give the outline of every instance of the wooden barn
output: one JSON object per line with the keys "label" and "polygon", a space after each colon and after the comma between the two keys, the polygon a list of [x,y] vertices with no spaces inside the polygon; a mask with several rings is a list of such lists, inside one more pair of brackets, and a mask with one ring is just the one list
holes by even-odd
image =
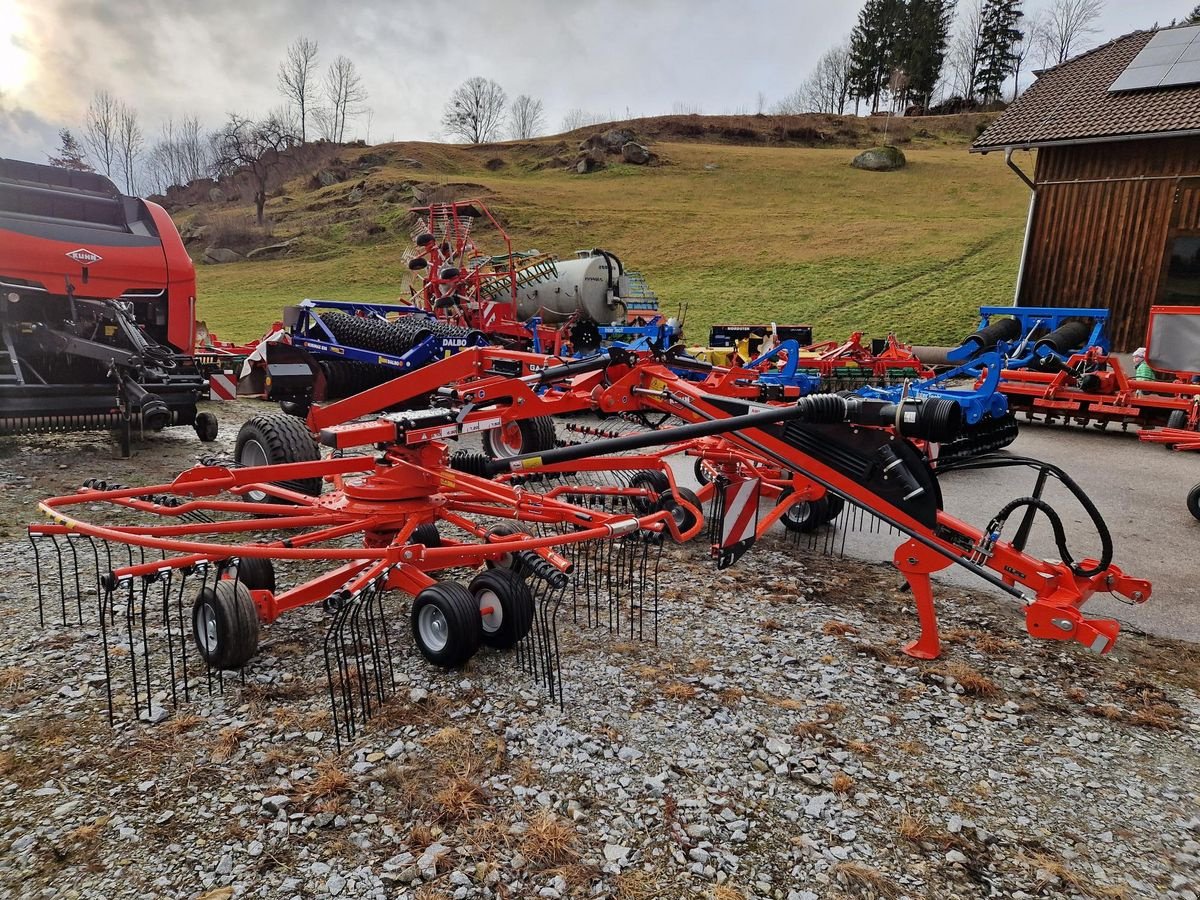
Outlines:
{"label": "wooden barn", "polygon": [[[978,137],[971,149],[981,153],[1004,151],[1008,163],[1030,188],[1032,196],[1016,291],[1016,305],[1101,307],[1110,309],[1110,335],[1115,349],[1128,351],[1143,343],[1151,305],[1200,305],[1200,25],[1129,34],[1041,73],[1033,85]],[[1037,151],[1031,178],[1029,157],[1012,155],[1017,150]]]}

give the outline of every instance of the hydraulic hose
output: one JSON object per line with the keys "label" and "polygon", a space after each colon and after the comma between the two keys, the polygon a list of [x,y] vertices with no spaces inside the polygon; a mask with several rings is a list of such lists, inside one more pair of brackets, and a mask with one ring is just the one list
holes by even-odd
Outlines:
{"label": "hydraulic hose", "polygon": [[986,456],[947,462],[938,466],[939,476],[955,470],[998,468],[1017,466],[1029,467],[1053,475],[1074,496],[1091,520],[1101,543],[1101,555],[1096,567],[1085,568],[1074,562],[1074,558],[1067,549],[1065,533],[1061,519],[1049,504],[1037,498],[1025,497],[1010,501],[994,518],[1001,523],[1016,507],[1031,506],[1045,513],[1051,525],[1059,553],[1075,574],[1081,577],[1091,577],[1104,571],[1111,565],[1113,554],[1113,543],[1111,534],[1102,515],[1086,492],[1063,470],[1055,465],[1031,458],[1005,455],[1001,456]]}

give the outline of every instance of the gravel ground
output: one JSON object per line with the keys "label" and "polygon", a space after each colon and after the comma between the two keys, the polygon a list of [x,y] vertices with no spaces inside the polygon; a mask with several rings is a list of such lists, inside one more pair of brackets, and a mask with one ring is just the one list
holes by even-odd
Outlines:
{"label": "gravel ground", "polygon": [[[105,718],[102,656],[95,627],[39,627],[25,523],[37,519],[33,501],[94,476],[130,483],[167,478],[207,450],[182,431],[155,437],[130,461],[113,460],[102,436],[0,440],[0,730],[0,890],[14,897],[512,897],[730,898],[909,897],[1184,897],[1200,895],[1200,655],[1191,644],[1125,633],[1110,657],[1026,638],[1013,605],[987,594],[942,587],[943,659],[922,664],[897,653],[917,624],[894,571],[857,561],[828,559],[770,538],[725,573],[713,571],[704,546],[668,547],[663,558],[657,645],[572,625],[569,604],[558,618],[566,701],[559,707],[505,655],[485,652],[455,674],[435,671],[410,649],[397,660],[398,693],[341,754],[335,752],[321,653],[326,616],[317,608],[290,612],[267,630],[265,647],[241,684],[234,679],[155,725]],[[225,450],[252,405],[222,406]],[[396,597],[389,608],[402,617],[407,603]]]}

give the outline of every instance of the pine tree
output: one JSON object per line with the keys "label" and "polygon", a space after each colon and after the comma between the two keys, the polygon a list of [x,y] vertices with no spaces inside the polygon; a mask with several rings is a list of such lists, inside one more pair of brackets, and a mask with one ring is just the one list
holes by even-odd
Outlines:
{"label": "pine tree", "polygon": [[1014,45],[1024,36],[1018,26],[1023,14],[1020,8],[1021,0],[985,0],[980,31],[979,58],[980,63],[974,86],[984,104],[1000,100],[1003,84],[1015,68]]}
{"label": "pine tree", "polygon": [[906,96],[902,98],[906,106],[910,100],[927,108],[941,76],[955,4],[954,0],[909,0],[906,7],[900,42],[901,46],[899,65],[909,75]]}
{"label": "pine tree", "polygon": [[71,170],[85,172],[94,172],[93,167],[86,161],[83,148],[68,128],[64,128],[59,131],[60,143],[57,156],[48,156],[49,165]]}
{"label": "pine tree", "polygon": [[880,96],[887,87],[893,70],[897,66],[899,41],[906,15],[904,0],[867,0],[860,12],[858,22],[851,34],[850,59],[850,81],[856,102],[870,98],[872,112],[878,105]]}

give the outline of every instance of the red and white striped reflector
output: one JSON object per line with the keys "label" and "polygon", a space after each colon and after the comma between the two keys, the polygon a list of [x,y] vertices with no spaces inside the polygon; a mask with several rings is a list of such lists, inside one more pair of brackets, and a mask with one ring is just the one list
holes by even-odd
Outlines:
{"label": "red and white striped reflector", "polygon": [[733,482],[724,487],[724,515],[720,546],[723,550],[744,541],[755,538],[761,483],[760,479],[752,478]]}
{"label": "red and white striped reflector", "polygon": [[235,400],[237,395],[237,380],[232,372],[210,374],[209,382],[209,400]]}

